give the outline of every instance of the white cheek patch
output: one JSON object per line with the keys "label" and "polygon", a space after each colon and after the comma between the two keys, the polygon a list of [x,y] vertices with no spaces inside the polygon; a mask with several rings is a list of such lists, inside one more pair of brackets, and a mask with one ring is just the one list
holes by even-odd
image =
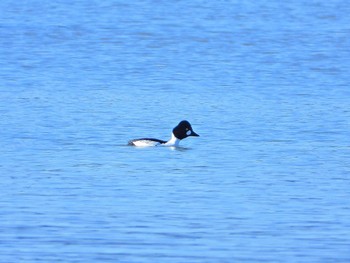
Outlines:
{"label": "white cheek patch", "polygon": [[191,129],[190,131],[189,129],[186,133],[188,136],[192,133]]}

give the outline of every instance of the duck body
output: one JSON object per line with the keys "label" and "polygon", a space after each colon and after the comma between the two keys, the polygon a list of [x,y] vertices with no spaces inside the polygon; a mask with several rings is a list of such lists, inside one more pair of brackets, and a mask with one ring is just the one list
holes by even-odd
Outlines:
{"label": "duck body", "polygon": [[148,138],[142,138],[138,139],[130,140],[128,143],[128,145],[133,146],[143,147],[152,146],[156,146],[163,145],[168,141],[158,140],[160,139]]}
{"label": "duck body", "polygon": [[185,121],[182,121],[173,129],[171,139],[167,141],[162,140],[153,138],[143,138],[131,140],[127,143],[129,144],[127,145],[140,147],[159,146],[172,146],[177,147],[182,139],[186,138],[190,136],[194,136],[198,137],[199,135],[193,131],[191,125],[188,121],[184,120]]}

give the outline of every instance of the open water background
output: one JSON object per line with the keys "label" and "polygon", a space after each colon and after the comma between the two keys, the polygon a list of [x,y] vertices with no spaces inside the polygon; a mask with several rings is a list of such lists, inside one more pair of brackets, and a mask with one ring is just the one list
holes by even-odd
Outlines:
{"label": "open water background", "polygon": [[[327,1],[168,1],[145,0],[139,1],[49,1],[39,0],[17,1],[1,0],[0,8],[0,262],[252,262],[350,262],[350,256],[350,73],[350,2],[337,0]],[[169,138],[171,130],[182,119],[188,119],[201,137],[184,139],[181,148],[137,148],[125,146],[128,140],[139,137]]]}

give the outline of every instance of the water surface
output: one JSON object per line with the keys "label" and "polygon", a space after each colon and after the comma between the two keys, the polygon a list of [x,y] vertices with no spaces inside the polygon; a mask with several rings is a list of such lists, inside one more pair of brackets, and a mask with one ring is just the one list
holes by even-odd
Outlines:
{"label": "water surface", "polygon": [[[4,0],[0,4],[0,147],[1,191],[0,262],[350,262],[349,160],[350,154],[349,25],[350,5],[343,1],[313,1],[309,3],[270,1],[227,1],[211,2],[198,0],[161,2],[149,0],[133,3],[125,1],[33,1],[17,2]],[[138,148],[126,146],[127,140],[140,137],[170,138],[171,129],[182,119],[188,119],[200,137],[183,140],[180,148]]]}

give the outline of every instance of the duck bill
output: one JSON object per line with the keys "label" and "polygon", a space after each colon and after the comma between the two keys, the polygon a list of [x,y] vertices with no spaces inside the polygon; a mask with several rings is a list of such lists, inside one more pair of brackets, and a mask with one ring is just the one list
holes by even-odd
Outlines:
{"label": "duck bill", "polygon": [[199,137],[199,135],[192,130],[190,135],[188,136],[192,136]]}

